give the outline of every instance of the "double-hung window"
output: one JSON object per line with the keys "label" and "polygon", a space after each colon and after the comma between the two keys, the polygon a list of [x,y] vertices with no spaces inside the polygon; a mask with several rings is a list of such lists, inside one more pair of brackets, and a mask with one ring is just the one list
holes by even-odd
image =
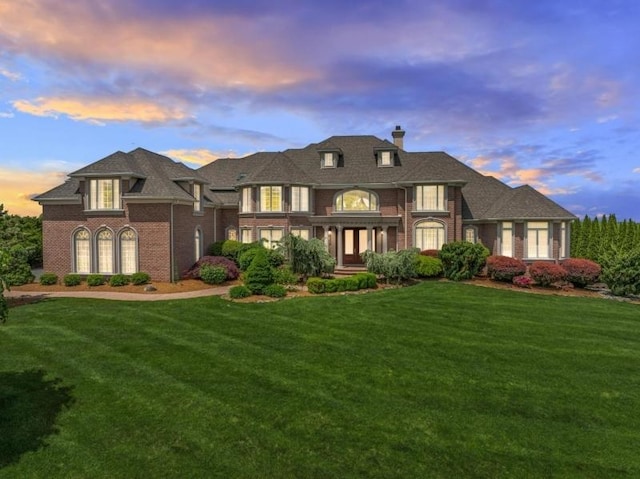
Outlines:
{"label": "double-hung window", "polygon": [[252,187],[243,187],[241,190],[241,212],[247,213],[252,211]]}
{"label": "double-hung window", "polygon": [[282,186],[260,186],[260,212],[282,212]]}
{"label": "double-hung window", "polygon": [[310,208],[309,199],[309,187],[303,186],[291,186],[291,212],[308,212]]}
{"label": "double-hung window", "polygon": [[416,187],[415,210],[418,211],[446,211],[446,185],[418,185]]}
{"label": "double-hung window", "polygon": [[91,179],[89,183],[89,205],[91,210],[113,210],[121,208],[120,191],[120,179]]}
{"label": "double-hung window", "polygon": [[549,222],[527,222],[527,257],[530,258],[545,259],[550,257],[549,252]]}

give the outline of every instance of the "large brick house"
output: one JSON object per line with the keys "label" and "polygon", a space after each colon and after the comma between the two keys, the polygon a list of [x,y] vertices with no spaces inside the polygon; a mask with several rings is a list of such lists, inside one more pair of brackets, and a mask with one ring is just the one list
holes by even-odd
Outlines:
{"label": "large brick house", "polygon": [[159,154],[139,148],[128,153],[117,152],[70,174],[67,182],[35,198],[43,207],[44,269],[63,275],[70,272],[89,273],[147,272],[156,280],[177,279],[215,240],[234,239],[246,242],[261,240],[271,247],[287,233],[322,239],[340,268],[361,264],[360,254],[367,249],[383,252],[408,248],[438,249],[446,242],[462,240],[484,243],[493,253],[531,260],[556,260],[569,256],[570,223],[575,216],[528,185],[513,188],[494,178],[479,173],[444,152],[409,152],[403,149],[404,130],[396,126],[390,142],[373,136],[335,136],[299,149],[289,149],[282,152],[262,152],[238,159],[218,159],[196,171]]}

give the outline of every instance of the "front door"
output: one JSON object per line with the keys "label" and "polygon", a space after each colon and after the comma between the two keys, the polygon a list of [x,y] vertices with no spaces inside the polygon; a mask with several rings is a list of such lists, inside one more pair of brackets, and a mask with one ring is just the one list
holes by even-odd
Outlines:
{"label": "front door", "polygon": [[366,228],[345,228],[343,231],[344,256],[343,261],[345,265],[352,264],[362,264],[363,262],[360,255],[368,249],[368,233]]}

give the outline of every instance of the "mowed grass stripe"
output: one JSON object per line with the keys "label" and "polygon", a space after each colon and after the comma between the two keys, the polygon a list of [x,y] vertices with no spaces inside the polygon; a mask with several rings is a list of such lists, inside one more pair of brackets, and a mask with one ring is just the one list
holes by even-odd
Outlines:
{"label": "mowed grass stripe", "polygon": [[[8,353],[11,370],[45,365],[48,373],[76,386],[77,403],[59,418],[60,435],[49,436],[50,447],[25,455],[19,463],[0,470],[0,477],[89,477],[141,477],[550,477],[631,477],[640,471],[633,445],[639,438],[637,379],[631,372],[640,366],[640,352],[632,347],[639,334],[637,307],[605,301],[586,301],[518,294],[449,283],[427,283],[414,287],[363,295],[288,300],[269,304],[230,304],[216,297],[151,304],[58,300],[13,309],[9,325],[0,329],[0,346]],[[105,383],[86,388],[85,375],[92,370],[100,371]],[[105,423],[91,438],[96,417]],[[13,332],[17,340],[5,350]],[[108,450],[96,453],[96,443]]]}

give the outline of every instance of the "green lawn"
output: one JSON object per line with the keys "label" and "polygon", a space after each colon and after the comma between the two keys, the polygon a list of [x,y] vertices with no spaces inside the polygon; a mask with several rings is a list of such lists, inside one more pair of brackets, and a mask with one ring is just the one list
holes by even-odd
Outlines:
{"label": "green lawn", "polygon": [[215,298],[146,303],[56,299],[11,309],[8,323],[0,329],[0,478],[338,478],[577,477],[581,478],[640,477],[640,306],[604,300],[533,295],[444,282],[427,282],[414,287],[356,295],[293,299],[268,304],[238,304]]}

